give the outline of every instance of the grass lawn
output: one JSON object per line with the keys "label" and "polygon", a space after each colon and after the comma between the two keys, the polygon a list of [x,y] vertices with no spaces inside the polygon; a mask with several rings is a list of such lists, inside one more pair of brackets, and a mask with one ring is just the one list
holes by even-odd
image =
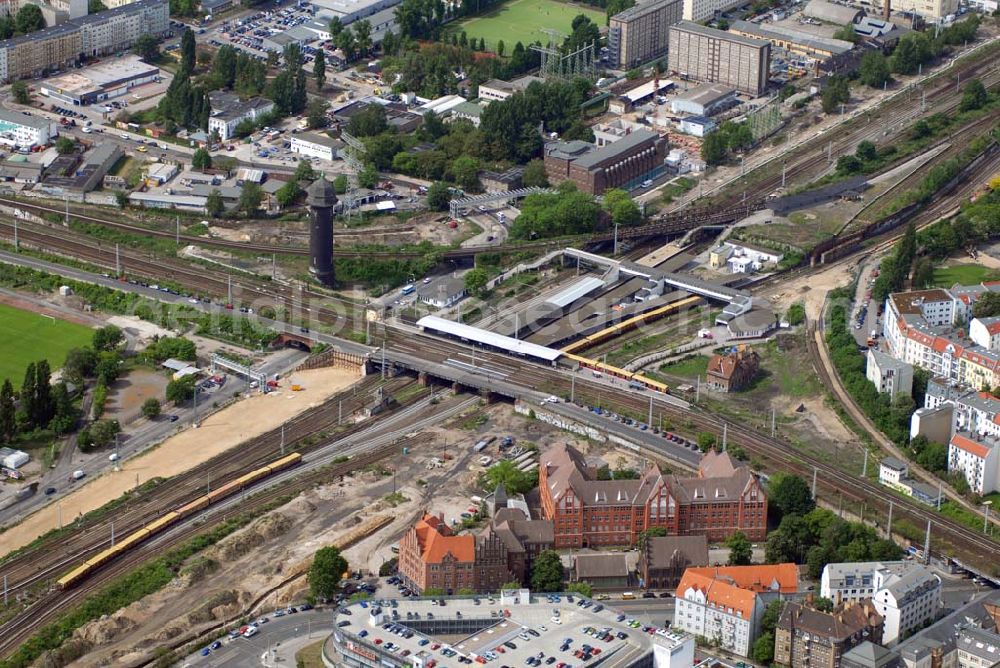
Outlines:
{"label": "grass lawn", "polygon": [[540,30],[550,28],[569,34],[572,21],[579,14],[587,15],[600,26],[604,25],[606,16],[604,12],[592,7],[548,0],[510,0],[494,10],[458,23],[450,32],[460,32],[464,30],[469,37],[485,39],[487,48],[493,52],[499,40],[503,40],[505,44],[505,53],[510,54],[518,41],[522,42],[526,48],[538,39],[544,45],[548,43],[549,37]]}
{"label": "grass lawn", "polygon": [[29,363],[47,359],[53,371],[61,366],[69,349],[90,344],[93,331],[88,327],[46,317],[0,304],[0,381],[9,377],[16,390],[22,384],[25,369]]}
{"label": "grass lawn", "polygon": [[709,357],[699,354],[693,354],[692,356],[679,361],[661,365],[659,369],[661,373],[676,377],[684,378],[693,380],[698,376],[702,376],[706,373]]}
{"label": "grass lawn", "polygon": [[950,288],[957,283],[963,285],[975,285],[987,280],[995,280],[1000,277],[999,272],[977,264],[958,264],[935,269],[933,280],[935,286]]}

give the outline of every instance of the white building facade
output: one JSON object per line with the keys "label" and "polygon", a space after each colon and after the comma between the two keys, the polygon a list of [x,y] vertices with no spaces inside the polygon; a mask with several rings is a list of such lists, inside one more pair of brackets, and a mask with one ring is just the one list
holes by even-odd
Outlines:
{"label": "white building facade", "polygon": [[29,148],[39,145],[46,145],[58,136],[58,124],[54,123],[45,117],[34,115],[30,116],[0,108],[0,143],[18,148]]}
{"label": "white building facade", "polygon": [[970,321],[969,330],[969,337],[974,343],[992,351],[996,351],[1000,350],[1000,317],[991,317],[987,318],[974,318]]}
{"label": "white building facade", "polygon": [[1000,441],[995,437],[965,432],[955,433],[950,442],[948,450],[948,473],[961,473],[974,493],[982,495],[1000,490]]}
{"label": "white building facade", "polygon": [[908,561],[889,562],[830,563],[824,568],[821,578],[820,596],[831,599],[836,606],[846,601],[855,601],[870,597],[884,620],[883,645],[891,646],[924,623],[934,619],[940,607],[941,580],[923,565]]}
{"label": "white building facade", "polygon": [[[751,595],[753,599],[752,605],[748,607],[723,606],[709,600],[709,594],[701,589],[692,587],[682,591],[678,588],[675,605],[673,628],[716,641],[725,649],[741,656],[748,656],[757,634],[764,607],[756,596]],[[737,589],[731,586],[719,583],[715,586]]]}
{"label": "white building facade", "polygon": [[337,142],[327,136],[314,133],[301,133],[290,137],[290,149],[292,152],[310,157],[330,161],[337,159]]}
{"label": "white building facade", "polygon": [[881,352],[874,348],[869,348],[867,355],[866,378],[874,384],[878,392],[888,394],[894,398],[898,396],[909,396],[912,392],[913,370],[912,365],[894,358]]}

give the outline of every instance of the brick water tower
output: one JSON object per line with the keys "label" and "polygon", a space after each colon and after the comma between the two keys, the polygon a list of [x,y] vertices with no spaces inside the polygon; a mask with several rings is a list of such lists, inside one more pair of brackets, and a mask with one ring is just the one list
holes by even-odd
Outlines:
{"label": "brick water tower", "polygon": [[306,200],[311,216],[310,239],[310,263],[309,270],[321,284],[333,286],[335,279],[333,260],[333,209],[338,200],[333,187],[325,178],[320,177],[309,186],[306,192]]}

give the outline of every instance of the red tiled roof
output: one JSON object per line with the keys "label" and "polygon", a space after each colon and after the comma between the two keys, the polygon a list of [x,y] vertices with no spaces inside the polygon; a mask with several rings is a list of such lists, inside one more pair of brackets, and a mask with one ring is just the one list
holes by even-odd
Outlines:
{"label": "red tiled roof", "polygon": [[798,567],[793,563],[780,563],[782,564],[739,566],[688,568],[686,572],[694,572],[714,579],[727,581],[743,589],[760,592],[780,591],[782,593],[794,593],[798,591]]}
{"label": "red tiled roof", "polygon": [[471,535],[453,535],[438,517],[427,513],[414,526],[421,549],[421,558],[424,563],[441,563],[446,555],[450,553],[458,562],[471,562],[475,560],[475,538]]}
{"label": "red tiled roof", "polygon": [[748,620],[752,618],[756,596],[754,592],[741,588],[723,581],[715,580],[711,576],[697,572],[705,569],[695,569],[689,568],[685,572],[677,588],[677,595],[682,597],[688,589],[694,589],[705,594],[708,603],[717,607],[738,612],[740,617]]}
{"label": "red tiled roof", "polygon": [[951,440],[951,445],[970,453],[979,458],[986,458],[989,453],[989,448],[981,443],[959,434],[955,434]]}

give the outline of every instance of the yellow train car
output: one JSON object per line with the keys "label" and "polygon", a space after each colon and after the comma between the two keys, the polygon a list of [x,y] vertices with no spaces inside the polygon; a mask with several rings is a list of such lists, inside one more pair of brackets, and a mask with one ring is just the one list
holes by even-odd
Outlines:
{"label": "yellow train car", "polygon": [[303,456],[299,453],[293,453],[271,463],[267,468],[273,473],[290,467],[301,462]]}
{"label": "yellow train car", "polygon": [[670,303],[644,313],[633,316],[616,324],[582,338],[560,349],[564,353],[574,353],[620,335],[646,322],[652,321],[688,306],[692,306],[701,301],[701,297],[691,296]]}
{"label": "yellow train car", "polygon": [[288,468],[300,462],[303,456],[299,453],[293,453],[252,471],[158,518],[142,528],[129,534],[114,546],[103,550],[57,579],[56,586],[62,590],[73,586],[99,567],[148,538],[161,532],[184,517],[207,507],[213,502],[233,494],[246,486],[266,477],[272,473]]}

